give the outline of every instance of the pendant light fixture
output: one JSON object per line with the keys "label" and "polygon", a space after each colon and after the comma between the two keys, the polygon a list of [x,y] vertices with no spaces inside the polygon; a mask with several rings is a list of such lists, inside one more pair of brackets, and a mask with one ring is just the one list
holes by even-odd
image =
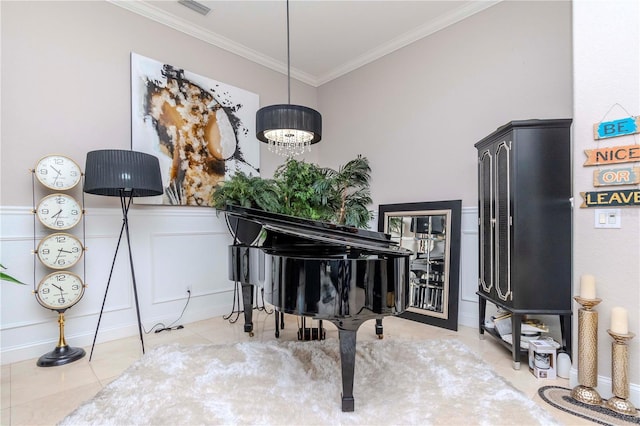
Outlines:
{"label": "pendant light fixture", "polygon": [[287,66],[288,104],[271,105],[258,110],[256,116],[256,137],[269,145],[269,151],[287,157],[295,156],[310,151],[310,146],[321,140],[322,124],[322,118],[319,112],[311,108],[291,104],[290,50],[289,23],[289,0],[287,0]]}

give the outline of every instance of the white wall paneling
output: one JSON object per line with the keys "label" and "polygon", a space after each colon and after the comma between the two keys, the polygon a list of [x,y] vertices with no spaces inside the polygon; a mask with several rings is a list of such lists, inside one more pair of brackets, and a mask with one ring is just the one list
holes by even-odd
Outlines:
{"label": "white wall paneling", "polygon": [[476,293],[478,285],[478,207],[463,207],[461,217],[461,243],[460,266],[459,310],[459,324],[467,326],[477,328],[478,318],[478,297]]}
{"label": "white wall paneling", "polygon": [[175,300],[183,299],[189,288],[193,297],[218,293],[231,290],[230,283],[226,278],[226,273],[228,269],[228,254],[225,249],[222,253],[214,247],[226,247],[229,243],[229,232],[218,233],[155,234],[151,236],[151,245],[150,249],[153,268],[152,272],[154,284],[152,304],[160,304]]}
{"label": "white wall paneling", "polygon": [[[233,282],[228,280],[227,247],[232,241],[222,215],[217,216],[215,210],[206,208],[134,206],[129,210],[129,225],[142,323],[147,331],[157,323],[169,324],[178,319],[187,301],[187,285],[191,290],[191,298],[179,324],[183,324],[229,313],[233,302]],[[33,215],[30,207],[2,207],[2,263],[9,268],[8,272],[29,284],[25,287],[3,282],[0,288],[2,298],[1,327],[2,364],[37,357],[55,348],[58,337],[57,313],[41,308],[33,294]],[[85,347],[91,344],[105,292],[111,266],[122,224],[121,209],[86,209],[86,271],[83,271],[82,262],[71,270],[86,278],[87,287],[83,299],[66,312],[65,335],[69,345]],[[97,341],[101,342],[137,334],[137,321],[126,239],[123,235],[108,292]],[[35,279],[36,283],[49,271],[36,261]],[[38,225],[36,243],[47,232]],[[80,228],[73,233],[82,235]]]}

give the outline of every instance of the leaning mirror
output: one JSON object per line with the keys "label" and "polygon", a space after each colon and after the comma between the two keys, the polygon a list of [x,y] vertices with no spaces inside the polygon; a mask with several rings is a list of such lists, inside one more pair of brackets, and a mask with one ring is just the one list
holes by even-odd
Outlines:
{"label": "leaning mirror", "polygon": [[461,200],[424,202],[379,205],[378,230],[389,234],[392,240],[413,252],[410,258],[410,299],[409,308],[400,316],[409,319],[457,331],[458,315],[461,209]]}

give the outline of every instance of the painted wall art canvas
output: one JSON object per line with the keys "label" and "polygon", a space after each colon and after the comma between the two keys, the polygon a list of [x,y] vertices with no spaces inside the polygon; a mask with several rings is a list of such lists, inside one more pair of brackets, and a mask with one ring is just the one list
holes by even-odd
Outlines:
{"label": "painted wall art canvas", "polygon": [[132,149],[154,155],[159,159],[164,187],[164,195],[156,197],[140,197],[136,202],[155,204],[203,206],[211,206],[211,195],[214,188],[219,182],[240,171],[250,175],[259,175],[259,142],[255,135],[255,116],[260,102],[257,94],[133,53],[131,58],[132,120]]}

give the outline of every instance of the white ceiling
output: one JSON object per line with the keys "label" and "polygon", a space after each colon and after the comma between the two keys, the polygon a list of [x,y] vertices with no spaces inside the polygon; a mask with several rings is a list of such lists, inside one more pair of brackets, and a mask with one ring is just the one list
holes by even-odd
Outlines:
{"label": "white ceiling", "polygon": [[[475,0],[417,1],[389,0],[385,1],[347,0],[291,0],[289,6],[291,76],[316,87],[496,4],[501,0]],[[148,0],[124,1],[108,1],[280,72],[287,74],[286,5],[285,0],[233,1],[198,1],[212,10],[204,17],[174,0],[164,1]]]}

